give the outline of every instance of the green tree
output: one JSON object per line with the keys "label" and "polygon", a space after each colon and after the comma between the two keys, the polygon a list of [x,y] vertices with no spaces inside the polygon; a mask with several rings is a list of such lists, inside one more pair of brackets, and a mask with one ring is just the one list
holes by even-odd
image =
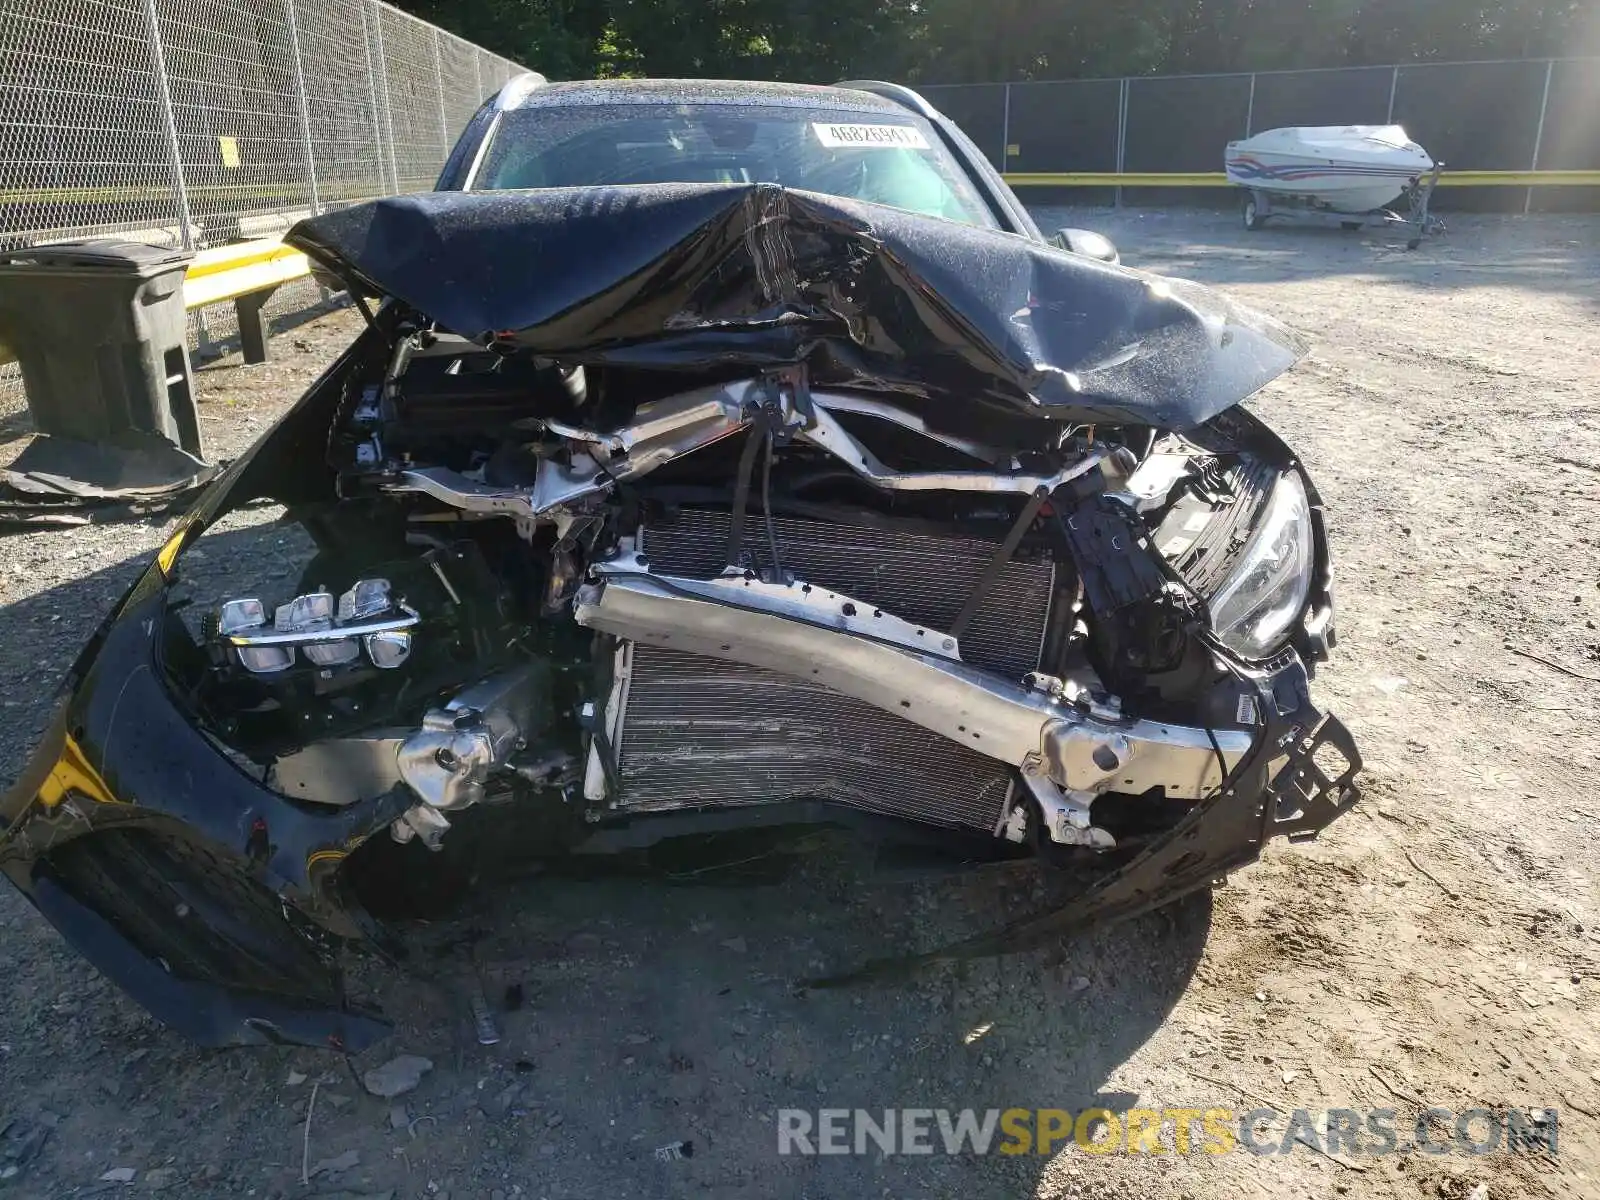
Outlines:
{"label": "green tree", "polygon": [[606,0],[396,0],[397,6],[552,78],[586,77],[594,73],[600,44],[609,18]]}
{"label": "green tree", "polygon": [[1600,53],[1600,7],[1592,0],[987,0],[564,0],[399,0],[403,7],[553,78],[641,74],[659,77],[714,76],[825,82],[848,76],[949,83],[1285,68]]}

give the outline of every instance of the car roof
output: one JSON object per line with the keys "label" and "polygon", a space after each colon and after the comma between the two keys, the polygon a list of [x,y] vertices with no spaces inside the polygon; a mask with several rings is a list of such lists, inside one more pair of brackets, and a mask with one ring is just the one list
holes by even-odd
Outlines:
{"label": "car roof", "polygon": [[611,79],[542,83],[525,76],[513,79],[502,92],[501,107],[511,109],[591,105],[654,104],[671,103],[705,105],[712,104],[823,108],[866,113],[890,113],[902,116],[917,115],[902,104],[882,96],[856,89],[788,83],[698,79]]}

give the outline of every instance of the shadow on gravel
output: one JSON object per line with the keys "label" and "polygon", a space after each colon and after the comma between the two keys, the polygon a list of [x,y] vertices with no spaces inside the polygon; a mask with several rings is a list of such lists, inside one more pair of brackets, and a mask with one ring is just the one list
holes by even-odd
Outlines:
{"label": "shadow on gravel", "polygon": [[[1151,1099],[1120,1093],[1107,1080],[1161,1026],[1188,986],[1211,928],[1209,896],[1029,955],[940,966],[896,982],[805,992],[794,981],[944,944],[996,927],[1050,903],[1035,866],[893,862],[849,830],[787,830],[770,845],[717,846],[711,856],[535,868],[501,852],[491,873],[469,859],[447,888],[430,888],[435,864],[425,852],[408,859],[393,885],[425,902],[391,923],[407,952],[399,965],[353,955],[351,991],[378,1003],[396,1023],[395,1035],[352,1066],[359,1072],[396,1054],[425,1054],[436,1066],[406,1102],[410,1116],[434,1118],[422,1132],[394,1131],[387,1103],[361,1094],[338,1061],[315,1051],[263,1050],[204,1055],[160,1031],[102,983],[72,984],[68,951],[40,926],[6,938],[22,968],[0,982],[0,1010],[12,1011],[13,1062],[38,1078],[24,1108],[67,1115],[34,1175],[71,1181],[78,1172],[55,1147],[124,1119],[124,1101],[81,1086],[109,1060],[180,1176],[193,1179],[229,1144],[259,1147],[258,1165],[228,1166],[228,1184],[296,1196],[300,1139],[287,1072],[335,1070],[353,1099],[318,1112],[318,1145],[361,1151],[363,1191],[393,1187],[412,1195],[421,1177],[521,1183],[536,1195],[589,1195],[602,1178],[613,1195],[879,1195],[885,1190],[986,1197],[1025,1195],[1037,1185],[1048,1157],[947,1154],[936,1126],[932,1154],[779,1155],[778,1115],[783,1109],[946,1110],[1123,1108]],[[0,740],[0,778],[13,779],[44,725],[59,676],[146,560],[143,553],[0,608],[0,673],[11,682]],[[208,534],[184,569],[199,590],[277,594],[297,577],[307,545],[261,511],[250,528]],[[484,1047],[475,1035],[470,999],[480,987],[501,1041]],[[64,988],[78,994],[71,1020],[24,1016]],[[189,1138],[180,1113],[201,1104],[208,1114],[204,1136]],[[692,1140],[694,1157],[663,1165],[653,1150]],[[508,810],[478,809],[467,815],[489,823]]]}
{"label": "shadow on gravel", "polygon": [[[404,971],[377,971],[363,981],[397,1023],[394,1048],[452,1059],[467,1082],[490,1052],[473,1045],[467,1013],[470,990],[481,983],[496,1013],[508,1057],[533,1063],[532,1089],[558,1089],[565,1136],[605,1143],[620,1103],[645,1148],[695,1138],[708,1160],[689,1172],[705,1187],[730,1172],[759,1181],[764,1196],[881,1194],[1030,1195],[1060,1142],[1046,1155],[997,1153],[948,1155],[935,1125],[931,1155],[912,1155],[779,1153],[781,1111],[864,1110],[879,1122],[885,1109],[985,1110],[1160,1107],[1109,1084],[1116,1070],[1157,1032],[1186,990],[1204,950],[1213,915],[1210,895],[1028,955],[940,966],[902,980],[823,991],[801,991],[794,980],[880,956],[929,948],[1004,921],[1039,902],[1032,865],[888,878],[869,851],[836,834],[786,856],[788,873],[774,882],[718,886],[602,872],[580,881],[560,873],[496,883],[481,879],[451,918],[401,927],[415,958]],[[580,1190],[586,1176],[558,1156],[545,1179]]]}
{"label": "shadow on gravel", "polygon": [[[152,551],[142,550],[109,566],[74,576],[45,591],[0,604],[0,680],[4,680],[4,720],[0,722],[0,785],[9,787],[45,726],[58,684],[96,628],[150,562]],[[263,588],[272,594],[287,589],[308,554],[305,540],[296,527],[272,524],[273,510],[249,506],[238,511],[242,520],[260,522],[249,528],[208,533],[202,545],[185,558],[185,578],[209,601],[220,603],[232,588],[235,594],[251,594]],[[87,538],[114,525],[117,538],[159,529],[171,521],[172,513],[148,515],[132,514],[128,520],[52,531],[27,540],[36,560],[18,564],[11,558],[25,542],[20,533],[0,532],[0,561],[22,574],[47,571],[37,549],[43,536],[49,573],[58,573],[81,554]]]}
{"label": "shadow on gravel", "polygon": [[1127,266],[1216,284],[1257,284],[1346,275],[1390,280],[1422,288],[1516,287],[1594,297],[1600,262],[1600,216],[1543,214],[1529,217],[1446,213],[1451,232],[1429,237],[1415,253],[1405,250],[1406,233],[1379,228],[1348,232],[1337,225],[1283,220],[1251,233],[1244,230],[1237,215],[1184,209],[1031,208],[1042,229],[1075,226],[1102,232],[1116,243]]}
{"label": "shadow on gravel", "polygon": [[[101,620],[135,579],[149,557],[141,553],[104,568],[76,577],[42,593],[0,604],[0,678],[6,682],[3,691],[4,718],[0,722],[0,787],[10,787],[45,727],[59,682]],[[18,539],[0,534],[0,560],[7,559]],[[61,552],[77,553],[68,537],[84,527],[61,531]],[[164,516],[153,519],[158,526],[168,519]]]}

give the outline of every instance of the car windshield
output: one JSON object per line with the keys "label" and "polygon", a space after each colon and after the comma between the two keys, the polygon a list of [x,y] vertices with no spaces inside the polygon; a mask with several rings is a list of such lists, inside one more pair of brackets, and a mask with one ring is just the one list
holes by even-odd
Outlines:
{"label": "car windshield", "polygon": [[665,183],[773,183],[991,228],[997,225],[992,213],[930,124],[910,113],[854,112],[805,107],[723,104],[600,104],[511,110],[503,115],[472,184],[473,191]]}

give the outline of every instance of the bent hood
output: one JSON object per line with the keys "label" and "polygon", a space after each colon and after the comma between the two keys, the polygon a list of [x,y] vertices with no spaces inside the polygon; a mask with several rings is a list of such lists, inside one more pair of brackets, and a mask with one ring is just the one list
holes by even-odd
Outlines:
{"label": "bent hood", "polygon": [[285,240],[368,295],[393,297],[463,337],[506,339],[564,363],[690,370],[807,365],[813,382],[924,396],[932,409],[952,404],[1059,419],[1192,427],[1243,400],[1294,364],[1306,348],[1288,328],[1200,285],[1104,264],[1023,237],[823,195],[762,184],[637,186],[480,193],[428,193],[383,199],[300,221]]}

